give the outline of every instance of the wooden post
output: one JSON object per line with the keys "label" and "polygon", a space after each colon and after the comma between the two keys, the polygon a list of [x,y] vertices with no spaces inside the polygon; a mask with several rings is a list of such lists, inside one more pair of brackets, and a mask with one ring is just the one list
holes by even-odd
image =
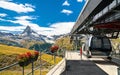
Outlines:
{"label": "wooden post", "polygon": [[40,75],[41,75],[41,70],[42,66],[41,63],[42,65],[41,60],[41,50],[40,53]]}
{"label": "wooden post", "polygon": [[24,75],[24,66],[21,68],[23,68],[22,73],[22,75]]}
{"label": "wooden post", "polygon": [[32,62],[32,75],[34,75],[34,62]]}
{"label": "wooden post", "polygon": [[57,52],[54,52],[54,66],[56,63],[56,58],[55,53]]}

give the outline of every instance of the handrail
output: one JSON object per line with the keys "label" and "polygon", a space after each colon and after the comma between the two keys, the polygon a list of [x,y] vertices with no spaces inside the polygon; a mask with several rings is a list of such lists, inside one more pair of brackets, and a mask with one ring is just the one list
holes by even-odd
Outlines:
{"label": "handrail", "polygon": [[46,74],[48,75],[58,75],[62,73],[65,69],[66,59],[64,58],[60,61],[62,62],[60,62],[53,68]]}
{"label": "handrail", "polygon": [[18,65],[18,62],[15,63],[2,68],[0,68],[0,71],[7,69],[16,65]]}
{"label": "handrail", "polygon": [[[40,75],[41,75],[41,69],[40,68],[48,63],[46,62],[45,63],[41,63],[41,60],[40,60],[40,63],[39,66],[36,67],[34,67],[34,62],[31,62],[32,65],[32,67],[31,67],[32,71],[30,71],[29,73],[26,74],[27,75],[31,74],[34,75],[34,72],[35,70],[40,69]],[[1,71],[7,70],[5,70],[12,67],[14,67],[14,66],[19,64],[19,62],[15,62],[15,63],[2,68],[0,68],[0,73],[3,73]],[[54,64],[56,64],[56,61],[55,61],[55,54],[54,53],[50,53],[51,55],[54,55],[54,59],[53,56],[52,56],[52,59],[49,60],[48,62],[54,61]],[[41,56],[44,55],[44,52],[46,53],[46,51],[45,50],[40,52],[40,55],[39,55],[40,58],[41,59]],[[22,68],[22,75],[25,75],[24,73],[24,67]],[[44,59],[43,59],[44,60]],[[55,66],[55,65],[54,65]]]}
{"label": "handrail", "polygon": [[[34,70],[26,74],[27,75],[31,74],[32,72],[40,68],[42,67],[40,66],[45,66],[43,65],[47,64],[47,62],[43,64],[39,64],[41,65],[33,69]],[[46,50],[42,51],[44,52],[40,52],[42,53],[46,52]],[[41,54],[40,57],[41,59],[41,56],[44,54]],[[49,62],[53,60],[52,58]],[[51,54],[53,54],[52,52]],[[32,64],[33,64],[33,63],[32,62]],[[41,74],[40,73],[40,75],[41,75]]]}
{"label": "handrail", "polygon": [[[39,66],[38,66],[32,70],[34,71],[40,68],[42,67],[40,66],[45,66],[43,65],[47,64],[47,62],[43,64]],[[25,75],[28,75],[32,73],[33,72],[30,72]],[[53,60],[54,59],[50,60],[49,62]]]}

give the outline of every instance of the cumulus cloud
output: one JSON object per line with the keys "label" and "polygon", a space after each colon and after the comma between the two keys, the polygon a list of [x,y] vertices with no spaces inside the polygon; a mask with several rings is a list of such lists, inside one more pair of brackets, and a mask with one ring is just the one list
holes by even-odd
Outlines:
{"label": "cumulus cloud", "polygon": [[50,27],[54,28],[53,33],[53,34],[57,35],[69,33],[71,30],[75,22],[59,22],[61,23],[56,23],[51,25]]}
{"label": "cumulus cloud", "polygon": [[64,6],[70,6],[70,5],[67,0],[61,5]]}
{"label": "cumulus cloud", "polygon": [[84,0],[77,0],[77,2],[82,2]]}
{"label": "cumulus cloud", "polygon": [[60,12],[68,15],[69,15],[73,13],[73,11],[64,9]]}
{"label": "cumulus cloud", "polygon": [[22,30],[26,27],[22,26],[0,26],[0,30],[6,31],[10,32],[8,31],[24,31]]}
{"label": "cumulus cloud", "polygon": [[30,16],[18,16],[20,17],[15,17],[15,19],[22,20],[32,20],[37,18]]}
{"label": "cumulus cloud", "polygon": [[5,25],[0,26],[0,30],[5,31],[9,31],[7,32],[12,31],[13,32],[18,31],[22,32],[27,26],[29,26],[35,31],[40,34],[47,35],[47,36],[56,35],[65,34],[70,32],[75,22],[63,22],[55,23],[51,24],[50,22],[49,27],[39,27],[41,26],[37,24],[32,22],[31,20],[36,19],[34,16],[17,16],[19,17],[14,17],[15,20],[8,20],[0,18],[1,21],[10,22],[12,23],[22,25],[20,26],[3,26]]}
{"label": "cumulus cloud", "polygon": [[34,6],[30,4],[25,3],[27,4],[22,4],[14,3],[10,1],[6,0],[1,0],[0,3],[0,8],[1,8],[9,10],[14,11],[18,13],[24,13],[36,11],[34,9]]}
{"label": "cumulus cloud", "polygon": [[39,25],[31,22],[32,21],[28,21],[31,20],[36,19],[36,18],[29,16],[22,16],[18,17],[15,17],[16,20],[7,20],[7,21],[15,24],[19,24],[25,26],[29,26],[34,29],[40,28],[39,27]]}
{"label": "cumulus cloud", "polygon": [[16,20],[8,20],[0,18],[1,21],[10,22],[12,23],[22,25],[20,26],[3,26],[5,25],[0,26],[0,30],[7,31],[23,31],[23,29],[24,29],[28,26],[29,26],[33,29],[35,30],[40,27],[39,26],[39,25],[36,24],[31,22],[32,21],[27,21],[30,20],[35,19],[29,16],[22,16],[20,17],[16,17],[15,16]]}
{"label": "cumulus cloud", "polygon": [[0,13],[0,17],[6,17],[7,15],[8,14],[2,13]]}
{"label": "cumulus cloud", "polygon": [[44,28],[40,27],[40,29],[38,31],[39,34],[43,34],[49,36],[54,35],[58,35],[65,34],[70,32],[75,22],[61,22],[52,24],[48,27],[42,27]]}
{"label": "cumulus cloud", "polygon": [[17,20],[8,20],[0,18],[1,21],[10,22],[15,24],[19,24],[25,27],[28,26],[29,26],[34,29],[40,28],[39,27],[39,25],[31,22],[30,20],[37,19],[35,17],[29,16],[20,16],[18,17],[13,17]]}

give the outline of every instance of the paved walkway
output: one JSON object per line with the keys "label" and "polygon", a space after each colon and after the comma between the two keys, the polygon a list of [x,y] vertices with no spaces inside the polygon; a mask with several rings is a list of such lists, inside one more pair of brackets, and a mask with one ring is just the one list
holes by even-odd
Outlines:
{"label": "paved walkway", "polygon": [[117,75],[117,66],[114,64],[110,62],[103,60],[105,59],[99,58],[93,58],[87,59],[86,56],[82,55],[82,61],[80,55],[79,56],[79,52],[67,52],[66,55],[67,62],[65,63],[67,64],[66,69],[61,75]]}

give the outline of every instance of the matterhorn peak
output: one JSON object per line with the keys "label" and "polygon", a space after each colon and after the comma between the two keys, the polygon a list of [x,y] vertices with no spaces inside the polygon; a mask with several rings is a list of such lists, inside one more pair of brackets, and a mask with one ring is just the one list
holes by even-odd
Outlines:
{"label": "matterhorn peak", "polygon": [[31,28],[30,26],[27,26],[23,32],[22,34],[30,35],[33,31],[34,32]]}
{"label": "matterhorn peak", "polygon": [[22,33],[23,36],[34,36],[39,37],[39,34],[36,32],[32,30],[30,26],[27,26],[23,32]]}

